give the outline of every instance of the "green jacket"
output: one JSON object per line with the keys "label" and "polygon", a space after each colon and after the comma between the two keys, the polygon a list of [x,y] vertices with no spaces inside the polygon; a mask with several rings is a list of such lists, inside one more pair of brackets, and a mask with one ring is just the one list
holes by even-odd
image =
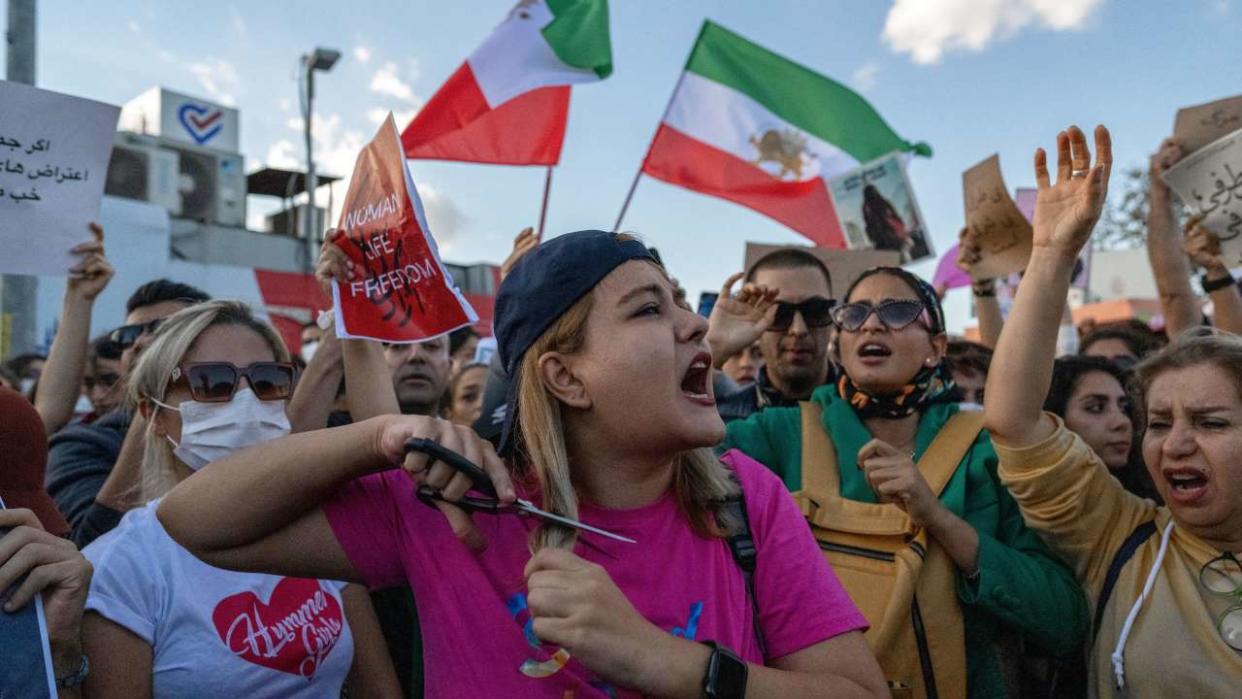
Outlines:
{"label": "green jacket", "polygon": [[[963,609],[969,694],[973,697],[1003,697],[1007,693],[996,645],[1002,624],[1055,656],[1073,651],[1085,637],[1089,621],[1086,600],[1070,569],[1051,554],[1034,532],[1025,526],[1017,505],[997,477],[997,458],[988,434],[980,434],[940,496],[943,504],[973,527],[979,535],[979,578],[972,583],[959,574],[957,592]],[[792,492],[801,489],[801,420],[799,408],[768,408],[744,420],[728,424],[723,450],[736,448],[774,470]],[[841,495],[856,502],[877,502],[860,469],[844,467],[856,463],[856,454],[872,437],[852,407],[839,397],[835,385],[818,388],[810,398],[823,407],[823,425],[830,433],[839,462]],[[916,437],[916,458],[920,457],[949,418],[959,410],[956,404],[939,404],[931,407],[920,417]]]}

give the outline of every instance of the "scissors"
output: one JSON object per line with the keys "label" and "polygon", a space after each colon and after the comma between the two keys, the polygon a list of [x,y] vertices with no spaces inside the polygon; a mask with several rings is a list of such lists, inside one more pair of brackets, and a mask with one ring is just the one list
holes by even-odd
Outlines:
{"label": "scissors", "polygon": [[439,490],[424,485],[417,488],[416,495],[425,504],[434,505],[435,501],[447,502],[470,512],[493,514],[515,513],[534,517],[565,526],[594,533],[607,538],[626,543],[638,543],[633,539],[540,509],[528,500],[518,499],[509,504],[501,503],[490,479],[482,469],[461,455],[444,447],[435,441],[423,438],[411,438],[405,444],[405,452],[421,452],[429,457],[428,468],[438,460],[470,478],[473,491],[483,495],[466,495],[456,502],[445,500]]}

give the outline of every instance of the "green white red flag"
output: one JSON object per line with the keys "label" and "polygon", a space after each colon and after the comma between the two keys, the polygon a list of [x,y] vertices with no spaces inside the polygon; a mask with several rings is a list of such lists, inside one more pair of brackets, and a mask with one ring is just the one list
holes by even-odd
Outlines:
{"label": "green white red flag", "polygon": [[567,121],[571,85],[602,80],[612,72],[607,0],[521,0],[479,48],[455,71],[402,132],[401,139],[407,158],[521,165],[553,165],[558,163]]}
{"label": "green white red flag", "polygon": [[773,218],[822,246],[842,248],[846,243],[825,181],[896,150],[930,157],[930,146],[908,142],[899,137],[865,99],[845,86],[812,71],[711,22],[705,21],[668,109],[645,158],[642,171],[650,176],[705,194],[724,198]]}

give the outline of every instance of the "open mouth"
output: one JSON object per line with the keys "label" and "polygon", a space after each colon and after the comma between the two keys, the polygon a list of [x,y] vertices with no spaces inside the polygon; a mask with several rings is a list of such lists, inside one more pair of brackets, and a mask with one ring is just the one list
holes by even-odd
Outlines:
{"label": "open mouth", "polygon": [[875,342],[867,342],[859,347],[857,353],[859,357],[864,359],[881,358],[886,358],[892,355],[892,350],[887,346],[883,344]]}
{"label": "open mouth", "polygon": [[1170,498],[1181,504],[1189,504],[1198,500],[1205,493],[1208,483],[1208,478],[1202,471],[1191,468],[1164,469],[1163,475],[1170,487]]}
{"label": "open mouth", "polygon": [[711,388],[711,372],[712,364],[711,355],[705,352],[701,352],[692,359],[680,385],[683,395],[695,402],[706,405],[715,405],[715,400]]}

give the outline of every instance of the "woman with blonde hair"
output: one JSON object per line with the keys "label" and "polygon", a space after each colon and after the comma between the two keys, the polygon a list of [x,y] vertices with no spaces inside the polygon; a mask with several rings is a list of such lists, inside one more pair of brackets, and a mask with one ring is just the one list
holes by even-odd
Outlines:
{"label": "woman with blonde hair", "polygon": [[165,320],[129,376],[128,403],[146,418],[141,490],[146,506],[130,511],[116,528],[83,550],[95,568],[83,625],[83,646],[91,664],[85,691],[95,697],[200,697],[206,687],[219,696],[338,697],[348,677],[352,689],[368,696],[396,696],[397,684],[364,589],[341,582],[228,571],[202,563],[170,538],[155,515],[159,499],[179,482],[234,451],[288,434],[286,404],[293,391],[295,376],[288,351],[276,332],[237,301],[210,301],[186,308]]}
{"label": "woman with blonde hair", "polygon": [[[172,491],[159,514],[176,538],[205,560],[229,567],[340,577],[378,587],[408,580],[417,601],[425,655],[426,689],[430,696],[612,697],[617,696],[727,697],[884,696],[886,687],[858,631],[864,622],[827,567],[780,482],[740,453],[716,459],[709,449],[724,433],[714,406],[705,320],[691,311],[646,247],[629,236],[584,230],[549,240],[522,258],[503,282],[497,299],[495,328],[500,356],[513,379],[501,453],[508,455],[512,471],[470,428],[426,417],[387,415],[332,430],[296,435],[232,456]],[[455,502],[472,486],[462,471],[405,447],[411,438],[433,441],[483,467],[503,505],[520,495],[545,509],[636,543],[501,511],[472,517],[441,501],[447,520],[415,497],[416,486]],[[725,511],[740,493],[756,563],[751,576],[736,563],[725,535],[740,524]]]}

